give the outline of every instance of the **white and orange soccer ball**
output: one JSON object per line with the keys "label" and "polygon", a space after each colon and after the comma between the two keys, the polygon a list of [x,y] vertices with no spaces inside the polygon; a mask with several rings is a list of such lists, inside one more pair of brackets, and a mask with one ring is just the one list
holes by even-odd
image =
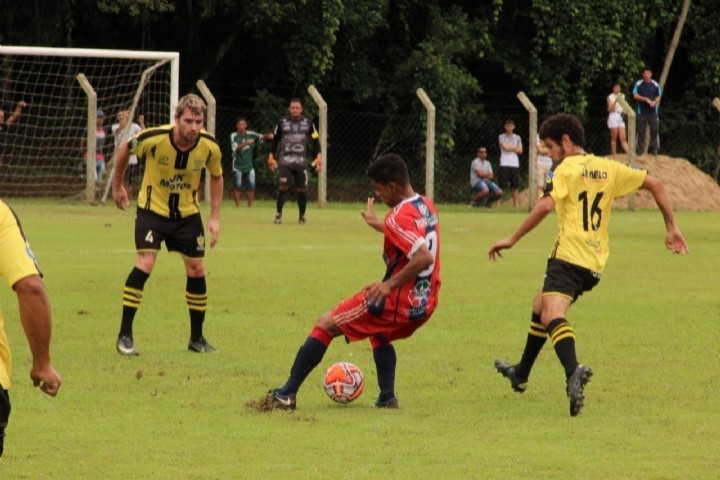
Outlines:
{"label": "white and orange soccer ball", "polygon": [[364,387],[364,378],[361,370],[355,364],[348,362],[339,362],[334,364],[325,372],[323,385],[326,393],[332,400],[338,403],[346,404],[351,402],[360,396]]}

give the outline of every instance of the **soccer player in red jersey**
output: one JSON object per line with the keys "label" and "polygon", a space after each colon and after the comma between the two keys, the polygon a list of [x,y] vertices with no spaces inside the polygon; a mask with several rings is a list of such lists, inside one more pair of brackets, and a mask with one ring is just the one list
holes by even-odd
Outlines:
{"label": "soccer player in red jersey", "polygon": [[398,408],[398,401],[394,390],[395,380],[396,354],[392,342],[410,336],[430,318],[437,305],[440,286],[439,225],[437,212],[431,200],[416,193],[410,183],[406,164],[399,155],[389,154],[380,157],[369,166],[367,174],[378,197],[392,209],[381,222],[374,211],[374,198],[368,198],[367,209],[361,213],[367,225],[384,234],[384,258],[386,265],[386,273],[383,281],[369,284],[356,294],[342,301],[331,311],[321,315],[296,356],[287,381],[282,387],[269,392],[260,405],[264,409],[296,409],[296,392],[308,375],[320,362],[333,338],[343,335],[349,342],[369,338],[377,371],[380,393],[375,405],[381,408]]}

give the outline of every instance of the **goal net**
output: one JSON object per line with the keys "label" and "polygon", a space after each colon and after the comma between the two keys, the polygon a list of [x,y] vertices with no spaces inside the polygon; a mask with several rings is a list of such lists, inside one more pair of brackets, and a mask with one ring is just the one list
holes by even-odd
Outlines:
{"label": "goal net", "polygon": [[[112,165],[115,147],[112,125],[116,123],[119,111],[129,110],[135,124],[141,114],[147,127],[168,123],[172,117],[171,108],[177,103],[179,54],[172,52],[150,52],[88,49],[66,49],[0,46],[0,107],[4,112],[4,120],[0,121],[0,195],[7,197],[41,197],[46,196],[86,198],[91,202],[100,198]],[[106,168],[102,171],[98,168],[103,162]]]}

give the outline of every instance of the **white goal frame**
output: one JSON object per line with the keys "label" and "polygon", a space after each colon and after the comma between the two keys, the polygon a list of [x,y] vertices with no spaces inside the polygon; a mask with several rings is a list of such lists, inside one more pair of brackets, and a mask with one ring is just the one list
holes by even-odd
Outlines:
{"label": "white goal frame", "polygon": [[[74,57],[147,60],[170,63],[170,103],[168,113],[168,122],[172,121],[174,110],[177,104],[179,96],[179,52],[138,51],[126,50],[63,48],[16,46],[0,46],[0,55],[9,55],[47,57]],[[94,91],[87,81],[83,81],[83,72],[79,72],[78,81],[88,97],[87,118],[87,146],[95,145],[95,130],[94,126],[97,118],[97,99]],[[89,202],[95,201],[95,186],[92,177],[87,175],[86,195]],[[90,173],[94,167],[94,156],[87,154],[87,169]]]}

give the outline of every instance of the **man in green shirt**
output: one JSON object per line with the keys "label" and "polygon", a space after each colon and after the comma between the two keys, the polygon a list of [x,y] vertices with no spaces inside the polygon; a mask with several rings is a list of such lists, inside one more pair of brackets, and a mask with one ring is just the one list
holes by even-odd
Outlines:
{"label": "man in green shirt", "polygon": [[272,139],[273,134],[260,134],[253,131],[247,130],[247,120],[244,118],[238,118],[236,125],[236,132],[231,134],[231,147],[233,154],[233,174],[234,178],[233,189],[233,197],[237,207],[239,207],[242,193],[243,182],[246,186],[248,207],[251,207],[254,200],[255,186],[255,172],[253,162],[258,143],[264,140]]}

